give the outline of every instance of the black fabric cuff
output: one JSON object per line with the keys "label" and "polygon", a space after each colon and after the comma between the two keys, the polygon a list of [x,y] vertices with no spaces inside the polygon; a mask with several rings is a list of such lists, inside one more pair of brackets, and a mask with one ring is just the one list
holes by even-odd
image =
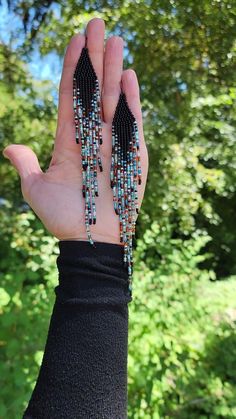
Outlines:
{"label": "black fabric cuff", "polygon": [[127,270],[123,263],[123,246],[118,244],[114,244],[102,242],[94,242],[95,248],[87,241],[67,240],[58,242],[59,250],[59,255],[56,260],[59,274],[59,285],[54,289],[57,296],[57,301],[63,304],[108,304],[126,304],[132,301],[128,288],[128,275]]}

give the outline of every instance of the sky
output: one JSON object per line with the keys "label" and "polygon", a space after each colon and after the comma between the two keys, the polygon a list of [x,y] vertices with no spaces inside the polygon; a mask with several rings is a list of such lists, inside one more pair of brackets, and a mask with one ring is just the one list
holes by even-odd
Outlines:
{"label": "sky", "polygon": [[[36,45],[33,52],[32,52],[29,60],[27,60],[28,69],[32,74],[34,78],[41,80],[52,80],[55,84],[59,84],[62,62],[62,60],[53,52],[44,56],[40,54],[37,46]],[[2,1],[0,8],[0,42],[10,45],[13,50],[18,48],[22,45],[24,38],[21,31],[18,30],[22,28],[22,23],[20,19],[13,13],[9,10],[6,1]],[[15,35],[13,39],[12,35],[12,28],[14,28]]]}
{"label": "sky", "polygon": [[[35,47],[27,63],[28,67],[34,78],[42,80],[50,80],[54,82],[54,84],[59,84],[63,61],[54,51],[44,56],[41,55],[35,42]],[[24,39],[24,35],[22,30],[23,26],[21,19],[9,10],[7,4],[6,0],[3,0],[0,7],[0,42],[3,42],[9,45],[10,43],[12,49],[18,49],[23,43]],[[124,57],[130,64],[132,67],[132,58],[126,45],[124,48]],[[60,16],[60,6],[53,4],[52,6],[54,15],[58,17]],[[134,35],[126,33],[126,38],[127,38]],[[12,28],[14,28],[14,38],[11,37],[13,33]]]}

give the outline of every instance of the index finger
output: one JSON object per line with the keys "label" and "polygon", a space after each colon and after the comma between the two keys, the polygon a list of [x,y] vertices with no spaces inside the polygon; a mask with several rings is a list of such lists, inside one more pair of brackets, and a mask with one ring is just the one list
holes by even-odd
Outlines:
{"label": "index finger", "polygon": [[[77,63],[81,54],[82,49],[85,45],[85,35],[78,34],[72,38],[67,48],[64,60],[62,75],[59,90],[59,96],[58,119],[56,136],[54,148],[61,150],[66,148],[77,152],[80,147],[75,140],[75,128],[73,102],[73,77]],[[103,66],[104,35],[105,25],[103,19],[95,18],[88,23],[86,31],[87,45],[92,64],[93,65],[99,81],[100,88],[102,84]]]}
{"label": "index finger", "polygon": [[85,35],[77,34],[72,38],[67,47],[64,59],[63,68],[59,89],[59,100],[58,111],[57,128],[54,146],[54,154],[66,148],[74,151],[78,154],[78,145],[75,140],[75,125],[74,120],[73,97],[73,77],[77,62],[81,54],[82,49],[85,45]]}

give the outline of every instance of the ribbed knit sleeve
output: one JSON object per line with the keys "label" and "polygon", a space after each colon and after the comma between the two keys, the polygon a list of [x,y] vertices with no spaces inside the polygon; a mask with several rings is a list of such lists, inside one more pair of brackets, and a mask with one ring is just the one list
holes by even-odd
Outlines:
{"label": "ribbed knit sleeve", "polygon": [[56,298],[51,317],[44,354],[36,384],[27,408],[22,419],[127,419],[127,360],[128,338],[128,304],[132,299],[128,290],[128,275],[123,263],[123,249],[121,245],[99,242],[95,242],[95,248],[88,241],[58,241],[59,249],[59,255],[56,260],[59,274],[59,284],[55,288]]}

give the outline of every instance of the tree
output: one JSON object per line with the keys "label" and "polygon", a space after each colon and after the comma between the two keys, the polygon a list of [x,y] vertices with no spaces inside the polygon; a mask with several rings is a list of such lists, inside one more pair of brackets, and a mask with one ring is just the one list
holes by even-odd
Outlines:
{"label": "tree", "polygon": [[[235,417],[235,382],[232,372],[235,368],[233,348],[235,333],[233,318],[225,314],[231,305],[230,289],[234,290],[234,282],[216,284],[210,280],[236,274],[235,253],[235,143],[235,26],[236,6],[235,0],[165,1],[80,1],[70,0],[61,2],[10,1],[10,13],[23,21],[17,28],[18,44],[14,48],[4,42],[1,46],[1,105],[0,140],[3,148],[12,141],[30,145],[38,155],[42,167],[47,167],[52,145],[55,125],[56,107],[52,98],[56,88],[51,83],[35,80],[28,72],[27,67],[35,48],[45,58],[49,53],[62,57],[67,43],[73,34],[81,30],[90,17],[99,15],[105,19],[109,34],[121,34],[126,42],[125,67],[135,67],[140,83],[146,139],[148,143],[150,168],[144,203],[138,220],[134,288],[135,302],[131,309],[130,359],[129,384],[130,400],[129,417],[136,418],[178,417],[191,419],[212,415],[216,418]],[[0,174],[1,178],[1,229],[3,236],[1,251],[1,320],[3,327],[3,352],[2,375],[4,382],[4,401],[0,413],[2,417],[17,418],[33,384],[43,348],[55,280],[55,264],[54,241],[46,232],[22,199],[17,174],[1,156]],[[213,284],[219,290],[220,300],[212,290]],[[208,286],[212,293],[208,300],[204,293]],[[218,368],[219,359],[224,364],[224,372]],[[23,358],[19,359],[19,341]],[[44,331],[39,341],[38,329]]]}

